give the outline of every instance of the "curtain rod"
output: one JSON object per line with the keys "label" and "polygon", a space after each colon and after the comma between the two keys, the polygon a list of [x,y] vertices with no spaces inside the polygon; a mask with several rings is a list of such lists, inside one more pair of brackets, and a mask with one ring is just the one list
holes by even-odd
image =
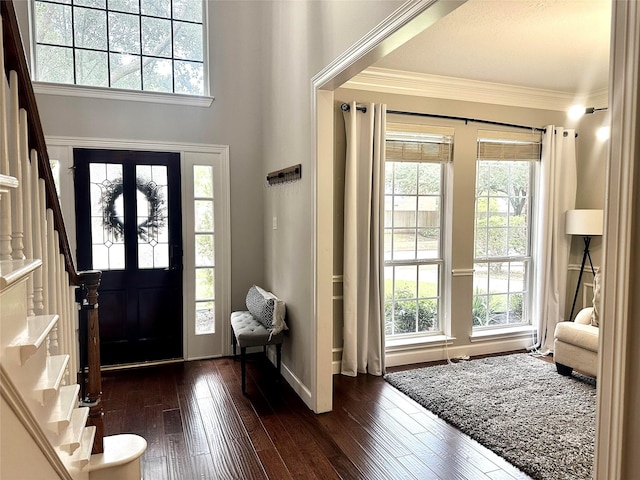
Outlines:
{"label": "curtain rod", "polygon": [[[542,128],[508,123],[463,117],[426,113],[412,112],[393,110],[387,110],[386,114],[394,114],[412,116],[437,118],[451,120],[464,121],[465,123],[472,122],[523,129],[545,133],[546,129]],[[350,111],[350,105],[344,102],[341,106],[342,111]],[[357,110],[366,113],[367,109],[365,106],[356,106]]]}

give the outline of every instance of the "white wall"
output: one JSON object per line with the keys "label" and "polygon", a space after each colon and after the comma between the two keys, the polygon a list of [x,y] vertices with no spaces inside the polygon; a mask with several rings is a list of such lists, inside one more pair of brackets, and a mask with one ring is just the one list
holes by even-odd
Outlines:
{"label": "white wall", "polygon": [[[302,163],[302,180],[283,186],[267,188],[264,192],[265,281],[268,287],[287,301],[291,331],[283,347],[283,363],[290,371],[301,395],[309,405],[313,394],[312,377],[314,332],[313,327],[314,302],[313,279],[314,272],[313,189],[314,176],[309,164],[312,156],[311,129],[311,78],[380,22],[402,3],[398,1],[300,1],[296,2],[271,2],[264,18],[264,44],[268,46],[264,59],[263,110],[264,158],[263,173]],[[272,216],[277,216],[278,230],[272,230]]]}
{"label": "white wall", "polygon": [[[231,258],[232,308],[243,308],[247,289],[254,283],[262,283],[264,279],[263,203],[261,89],[263,79],[262,62],[266,49],[262,41],[262,19],[269,10],[268,3],[257,1],[213,1],[208,4],[210,92],[216,101],[208,108],[50,95],[36,95],[45,136],[58,136],[129,139],[136,140],[230,145],[231,209]],[[27,1],[15,2],[23,33],[23,42],[27,43]]]}

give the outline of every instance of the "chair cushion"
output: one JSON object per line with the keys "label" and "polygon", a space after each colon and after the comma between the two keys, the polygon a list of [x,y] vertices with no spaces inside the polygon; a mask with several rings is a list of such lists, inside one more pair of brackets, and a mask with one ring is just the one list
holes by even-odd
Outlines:
{"label": "chair cushion", "polygon": [[237,311],[231,313],[231,323],[237,343],[240,347],[247,347],[268,345],[272,345],[282,343],[284,335],[282,332],[276,334],[267,330],[264,325],[253,316],[250,311]]}
{"label": "chair cushion", "polygon": [[249,290],[246,297],[246,305],[248,310],[264,327],[275,335],[284,330],[288,329],[284,319],[286,312],[286,308],[285,303],[272,293],[264,290],[254,284]]}
{"label": "chair cushion", "polygon": [[590,325],[585,325],[572,322],[567,321],[563,322],[559,322],[556,326],[555,333],[555,338],[565,343],[577,346],[593,352],[598,352],[598,343],[599,329]]}

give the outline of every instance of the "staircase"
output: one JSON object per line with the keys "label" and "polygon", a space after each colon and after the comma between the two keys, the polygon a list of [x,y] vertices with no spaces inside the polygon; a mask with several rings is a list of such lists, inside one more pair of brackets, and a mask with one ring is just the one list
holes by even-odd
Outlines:
{"label": "staircase", "polygon": [[1,306],[0,343],[0,374],[2,430],[1,434],[2,462],[0,469],[0,477],[4,479],[37,478],[41,479],[58,478],[87,479],[89,474],[85,467],[89,464],[96,426],[86,426],[89,408],[78,406],[79,385],[68,383],[70,354],[51,355],[52,335],[59,330],[59,314],[28,315],[28,286],[36,271],[42,271],[41,260],[6,260],[0,262],[0,302]]}
{"label": "staircase", "polygon": [[[83,480],[140,480],[140,458],[146,447],[145,439],[134,435],[119,435],[103,438],[99,344],[98,291],[101,273],[97,271],[76,272],[73,262],[58,200],[12,1],[0,0],[0,14],[2,18],[0,72],[4,73],[0,79],[0,480],[48,479]],[[79,322],[86,323],[87,339],[78,338]],[[86,358],[79,358],[79,341],[86,344]],[[80,386],[76,380],[79,372],[83,373]],[[77,292],[82,294],[76,303]]]}

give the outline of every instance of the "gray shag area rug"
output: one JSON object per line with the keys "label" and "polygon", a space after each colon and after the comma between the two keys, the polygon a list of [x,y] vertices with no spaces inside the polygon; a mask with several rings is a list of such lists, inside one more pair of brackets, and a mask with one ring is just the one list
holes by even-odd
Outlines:
{"label": "gray shag area rug", "polygon": [[566,480],[591,479],[594,453],[595,433],[596,391],[594,380],[574,373],[571,377],[563,377],[556,372],[555,365],[532,357],[527,354],[514,354],[391,373],[384,376],[389,383],[435,414],[499,455],[532,477],[539,480]]}

